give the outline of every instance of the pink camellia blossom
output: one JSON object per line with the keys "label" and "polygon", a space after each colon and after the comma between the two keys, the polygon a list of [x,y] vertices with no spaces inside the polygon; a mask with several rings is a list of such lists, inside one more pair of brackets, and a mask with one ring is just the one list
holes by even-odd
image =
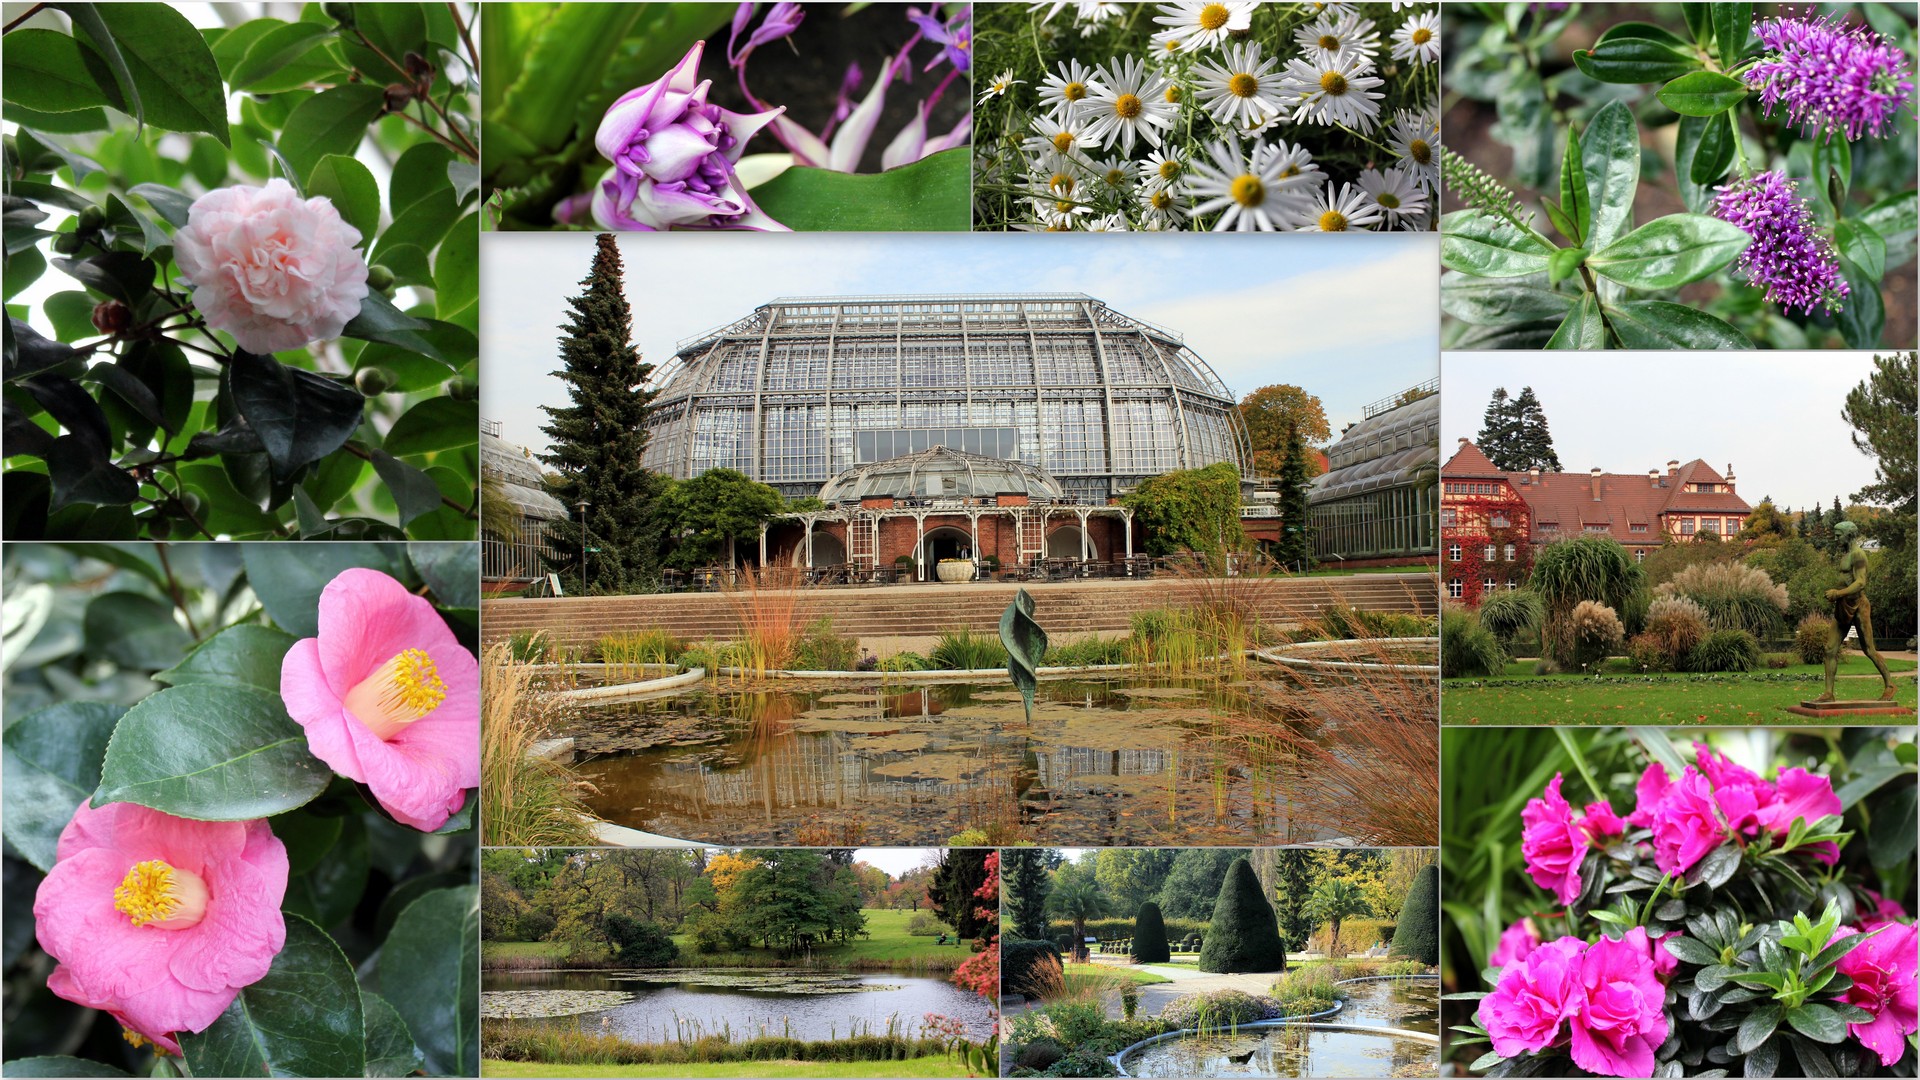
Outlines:
{"label": "pink camellia blossom", "polygon": [[281,694],[291,716],[305,728],[310,750],[337,773],[366,784],[382,807],[397,820],[425,832],[438,828],[465,803],[465,790],[479,784],[479,682],[477,661],[456,639],[431,604],[382,572],[354,567],[340,573],[323,589],[318,606],[318,637],[298,640],[282,662]]}
{"label": "pink camellia blossom", "polygon": [[1548,1048],[1561,1038],[1566,1021],[1582,1006],[1581,957],[1585,946],[1579,939],[1567,937],[1533,948],[1523,960],[1504,967],[1494,991],[1480,1001],[1475,1016],[1490,1035],[1495,1050],[1505,1059]]}
{"label": "pink camellia blossom", "polygon": [[656,231],[675,228],[789,231],[753,204],[733,172],[749,139],[785,109],[742,115],[707,102],[711,82],[697,79],[704,42],[696,42],[673,69],[656,81],[623,94],[608,110],[595,134],[596,149],[614,165],[593,188],[592,215],[603,228]]}
{"label": "pink camellia blossom", "polygon": [[48,989],[62,998],[113,1014],[135,1046],[149,1041],[166,1053],[180,1053],[173,1033],[202,1031],[214,1022],[246,986],[262,978],[285,943],[286,929],[280,909],[289,875],[288,853],[265,821],[221,822],[187,820],[132,803],[111,803],[96,809],[82,802],[57,841],[56,862],[37,890],[33,911],[39,943],[59,963],[48,978]]}
{"label": "pink camellia blossom", "polygon": [[1622,1077],[1645,1077],[1653,1075],[1656,1049],[1668,1038],[1668,1022],[1664,1010],[1665,988],[1658,978],[1643,929],[1634,928],[1641,935],[1639,941],[1602,938],[1586,948],[1579,965],[1580,1005],[1571,1015],[1571,1055],[1576,1065],[1595,1075]]}
{"label": "pink camellia blossom", "polygon": [[1502,968],[1524,959],[1540,945],[1540,934],[1533,926],[1530,919],[1523,918],[1511,924],[1502,934],[1488,962],[1490,967]]}
{"label": "pink camellia blossom", "polygon": [[338,337],[359,311],[368,293],[368,266],[356,246],[363,237],[323,195],[302,199],[284,179],[274,178],[264,188],[239,185],[213,190],[193,202],[187,225],[175,232],[174,258],[181,275],[193,285],[193,304],[209,327],[231,333],[241,350],[264,355]]}
{"label": "pink camellia blossom", "polygon": [[[1871,1022],[1849,1024],[1849,1030],[1865,1046],[1876,1053],[1884,1066],[1892,1066],[1902,1058],[1908,1037],[1920,1029],[1920,1000],[1916,989],[1920,974],[1920,954],[1916,954],[1916,927],[1897,923],[1882,926],[1873,936],[1838,960],[1836,967],[1839,973],[1854,981],[1841,1000],[1874,1014]],[[1844,926],[1836,932],[1835,941],[1858,932]]]}

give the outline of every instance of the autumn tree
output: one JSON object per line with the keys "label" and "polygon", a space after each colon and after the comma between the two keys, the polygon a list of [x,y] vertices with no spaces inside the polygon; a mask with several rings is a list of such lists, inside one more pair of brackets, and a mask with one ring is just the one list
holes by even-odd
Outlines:
{"label": "autumn tree", "polygon": [[[1277,384],[1259,388],[1242,399],[1237,407],[1247,427],[1252,450],[1255,475],[1279,476],[1290,428],[1302,439],[1316,445],[1325,444],[1331,437],[1330,427],[1320,399],[1300,387],[1286,384]],[[1313,470],[1309,477],[1318,473],[1318,458],[1311,458]]]}

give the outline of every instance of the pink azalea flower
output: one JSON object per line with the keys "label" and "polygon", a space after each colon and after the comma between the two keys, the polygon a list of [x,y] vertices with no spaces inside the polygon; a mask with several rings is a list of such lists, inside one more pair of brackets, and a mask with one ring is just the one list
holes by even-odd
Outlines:
{"label": "pink azalea flower", "polygon": [[1657,977],[1664,983],[1666,979],[1678,966],[1678,959],[1663,946],[1667,940],[1678,935],[1680,931],[1671,931],[1656,937],[1650,936],[1644,927],[1636,926],[1627,931],[1622,940],[1634,945],[1648,954]]}
{"label": "pink azalea flower", "polygon": [[1495,1051],[1507,1059],[1549,1047],[1561,1037],[1565,1021],[1581,1007],[1581,955],[1585,946],[1578,938],[1561,938],[1532,950],[1522,961],[1505,966],[1494,991],[1481,1000],[1475,1015],[1490,1035]]}
{"label": "pink azalea flower", "polygon": [[48,979],[48,989],[62,998],[113,1014],[135,1046],[149,1041],[166,1053],[179,1054],[174,1032],[200,1032],[212,1024],[245,987],[263,977],[286,940],[281,907],[290,870],[286,849],[265,821],[213,822],[182,819],[132,803],[114,803],[95,809],[82,802],[58,840],[55,865],[38,888],[33,909],[39,943],[59,963]]}
{"label": "pink azalea flower", "polygon": [[[1906,1037],[1920,1029],[1920,1002],[1917,998],[1920,958],[1916,951],[1916,927],[1905,924],[1888,924],[1837,962],[1837,971],[1854,981],[1841,1000],[1875,1014],[1872,1022],[1848,1024],[1850,1032],[1878,1056],[1883,1066],[1892,1066],[1901,1059],[1907,1044]],[[1844,926],[1836,932],[1835,941],[1858,932]]]}
{"label": "pink azalea flower", "polygon": [[1489,960],[1489,967],[1503,968],[1524,959],[1536,949],[1540,942],[1540,936],[1529,919],[1524,918],[1513,923],[1503,932]]}
{"label": "pink azalea flower", "polygon": [[[1796,766],[1780,770],[1773,786],[1773,798],[1759,807],[1756,817],[1759,825],[1772,833],[1787,834],[1795,820],[1805,820],[1809,826],[1825,817],[1842,813],[1842,806],[1828,777],[1812,773]],[[1829,865],[1837,863],[1839,856],[1838,845],[1827,841],[1807,848],[1821,861]]]}
{"label": "pink azalea flower", "polygon": [[306,729],[309,749],[337,773],[366,784],[382,807],[397,820],[426,832],[438,828],[465,803],[465,790],[479,783],[478,711],[479,682],[477,661],[456,639],[430,603],[379,571],[356,568],[341,572],[324,588],[319,601],[319,636],[298,641],[284,659],[280,691],[291,716]]}
{"label": "pink azalea flower", "polygon": [[1859,921],[1863,931],[1871,930],[1891,922],[1908,920],[1909,916],[1906,910],[1899,902],[1870,889],[1863,888],[1858,891],[1874,903],[1874,910],[1870,913],[1863,913]]}
{"label": "pink azalea flower", "polygon": [[1536,884],[1554,894],[1561,904],[1569,904],[1578,898],[1583,886],[1580,867],[1588,846],[1586,838],[1575,825],[1570,805],[1561,794],[1562,776],[1557,773],[1545,789],[1543,797],[1529,800],[1523,810],[1522,852],[1530,875]]}
{"label": "pink azalea flower", "polygon": [[1657,976],[1643,929],[1637,928],[1640,940],[1613,940],[1604,937],[1588,946],[1580,962],[1579,983],[1584,998],[1571,1019],[1571,1055],[1576,1065],[1596,1075],[1623,1077],[1651,1077],[1657,1048],[1668,1038],[1668,1023],[1664,1010],[1665,988]]}
{"label": "pink azalea flower", "polygon": [[1656,762],[1649,765],[1636,785],[1636,806],[1626,819],[1629,824],[1639,827],[1651,826],[1654,819],[1654,810],[1672,786],[1672,780],[1662,765]]}
{"label": "pink azalea flower", "polygon": [[1581,830],[1594,846],[1604,848],[1609,839],[1624,835],[1625,823],[1613,810],[1607,801],[1597,801],[1586,805],[1580,822]]}
{"label": "pink azalea flower", "polygon": [[1745,789],[1730,789],[1721,796],[1735,805],[1724,818],[1714,790],[1704,775],[1689,766],[1677,782],[1671,785],[1653,808],[1651,823],[1656,866],[1665,874],[1683,874],[1729,837],[1726,820],[1737,820],[1753,813],[1754,805],[1751,792]]}

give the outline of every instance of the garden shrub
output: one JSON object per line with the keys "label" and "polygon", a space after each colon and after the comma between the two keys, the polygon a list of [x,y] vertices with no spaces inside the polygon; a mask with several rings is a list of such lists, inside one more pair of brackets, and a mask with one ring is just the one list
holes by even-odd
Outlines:
{"label": "garden shrub", "polygon": [[1774,670],[1786,669],[1794,664],[1797,658],[1793,654],[1785,653],[1767,653],[1764,658],[1765,667]]}
{"label": "garden shrub", "polygon": [[912,936],[936,936],[943,933],[950,934],[954,932],[952,928],[929,911],[918,911],[911,916],[907,925],[907,933]]}
{"label": "garden shrub", "polygon": [[1234,988],[1186,995],[1168,1004],[1159,1017],[1182,1028],[1221,1027],[1244,1024],[1275,1018],[1283,1014],[1276,1001],[1271,998],[1249,994]]}
{"label": "garden shrub", "polygon": [[1746,630],[1714,630],[1687,657],[1687,667],[1690,671],[1706,673],[1737,672],[1750,672],[1760,667],[1762,660],[1761,650],[1755,636]]}
{"label": "garden shrub", "polygon": [[1004,936],[1000,940],[1001,979],[1003,991],[1037,998],[1056,991],[1060,987],[1063,969],[1062,952],[1053,942]]}
{"label": "garden shrub", "polygon": [[1584,669],[1600,663],[1620,645],[1624,637],[1624,628],[1614,608],[1596,601],[1586,600],[1575,605],[1566,619],[1566,633],[1575,665]]}
{"label": "garden shrub", "polygon": [[803,631],[795,645],[791,663],[796,670],[833,671],[852,670],[859,657],[859,647],[856,639],[834,632],[831,617],[822,616]]}
{"label": "garden shrub", "polygon": [[1553,675],[1561,673],[1562,669],[1559,664],[1550,658],[1544,657],[1536,661],[1532,669],[1532,673],[1537,676]]}
{"label": "garden shrub", "polygon": [[1737,562],[1715,562],[1686,567],[1655,590],[1656,599],[1679,596],[1690,598],[1703,609],[1712,628],[1746,630],[1758,637],[1778,631],[1789,606],[1788,588],[1783,584],[1776,584],[1765,571],[1757,567]]}
{"label": "garden shrub", "polygon": [[1644,634],[1652,636],[1656,640],[1661,660],[1654,670],[1677,670],[1684,666],[1685,659],[1706,635],[1709,629],[1707,611],[1699,604],[1686,596],[1668,596],[1655,599],[1648,609]]}
{"label": "garden shrub", "polygon": [[1270,994],[1279,1007],[1281,1016],[1300,1016],[1324,1011],[1347,996],[1346,990],[1335,985],[1340,974],[1333,965],[1316,963],[1300,966],[1282,975],[1271,985]]}
{"label": "garden shrub", "polygon": [[1504,670],[1507,656],[1499,641],[1468,610],[1450,605],[1441,615],[1441,665],[1443,677],[1485,676],[1499,674]]}
{"label": "garden shrub", "polygon": [[1808,615],[1799,622],[1795,632],[1795,648],[1802,663],[1819,665],[1825,663],[1829,655],[1831,639],[1835,624],[1829,615],[1815,613]]}
{"label": "garden shrub", "polygon": [[1170,958],[1166,928],[1158,905],[1149,901],[1142,904],[1135,919],[1131,941],[1131,954],[1134,963],[1166,963]]}
{"label": "garden shrub", "polygon": [[1042,1073],[1066,1056],[1066,1050],[1051,1039],[1039,1039],[1024,1045],[1014,1059],[1018,1067]]}
{"label": "garden shrub", "polygon": [[[1086,920],[1085,932],[1099,940],[1113,940],[1131,936],[1134,926],[1134,917],[1119,916]],[[1205,920],[1164,915],[1164,906],[1162,918],[1170,942],[1203,934],[1208,926]],[[1048,924],[1048,937],[1070,937],[1072,925],[1069,920],[1054,918]]]}
{"label": "garden shrub", "polygon": [[1523,588],[1510,591],[1492,593],[1484,596],[1478,608],[1478,623],[1493,635],[1509,652],[1514,641],[1522,635],[1537,632],[1545,616],[1544,606],[1539,595],[1531,589]]}
{"label": "garden shrub", "polygon": [[1635,670],[1641,672],[1655,672],[1671,670],[1672,662],[1659,636],[1650,631],[1643,631],[1629,639],[1626,645],[1627,654]]}
{"label": "garden shrub", "polygon": [[604,922],[608,942],[614,949],[615,958],[621,963],[638,967],[656,967],[670,965],[678,959],[678,948],[668,933],[657,924],[628,916],[617,912],[606,914]]}
{"label": "garden shrub", "polygon": [[1389,954],[1413,960],[1430,967],[1439,964],[1439,922],[1438,867],[1430,865],[1421,869],[1403,902]]}
{"label": "garden shrub", "polygon": [[1117,1070],[1106,1054],[1080,1047],[1057,1062],[1043,1074],[1048,1076],[1071,1077],[1113,1077],[1119,1075]]}
{"label": "garden shrub", "polygon": [[1232,863],[1221,887],[1198,960],[1199,971],[1219,973],[1281,971],[1286,967],[1285,948],[1279,936],[1274,911],[1248,861],[1243,856]]}
{"label": "garden shrub", "polygon": [[931,666],[930,660],[918,653],[909,651],[904,651],[877,661],[876,670],[883,672],[911,672],[928,670]]}

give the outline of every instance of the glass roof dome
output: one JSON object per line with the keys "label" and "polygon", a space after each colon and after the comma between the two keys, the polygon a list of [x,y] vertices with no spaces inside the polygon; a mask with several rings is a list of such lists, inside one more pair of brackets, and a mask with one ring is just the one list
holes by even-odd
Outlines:
{"label": "glass roof dome", "polygon": [[1438,436],[1440,395],[1430,394],[1372,416],[1348,428],[1328,451],[1329,470],[1315,479],[1309,498],[1315,502],[1337,499],[1365,492],[1418,482],[1423,472],[1432,473],[1439,462]]}
{"label": "glass roof dome", "polygon": [[500,477],[503,496],[525,517],[537,519],[560,519],[568,516],[566,507],[546,491],[543,476],[536,462],[530,458],[527,451],[483,430],[481,437],[483,468],[486,473]]}
{"label": "glass roof dome", "polygon": [[899,499],[957,499],[990,498],[1002,494],[1022,494],[1036,500],[1060,500],[1065,496],[1061,484],[1046,472],[1021,462],[966,453],[940,445],[931,449],[849,468],[828,481],[819,492],[821,501],[830,505],[856,503],[865,498],[888,497]]}

